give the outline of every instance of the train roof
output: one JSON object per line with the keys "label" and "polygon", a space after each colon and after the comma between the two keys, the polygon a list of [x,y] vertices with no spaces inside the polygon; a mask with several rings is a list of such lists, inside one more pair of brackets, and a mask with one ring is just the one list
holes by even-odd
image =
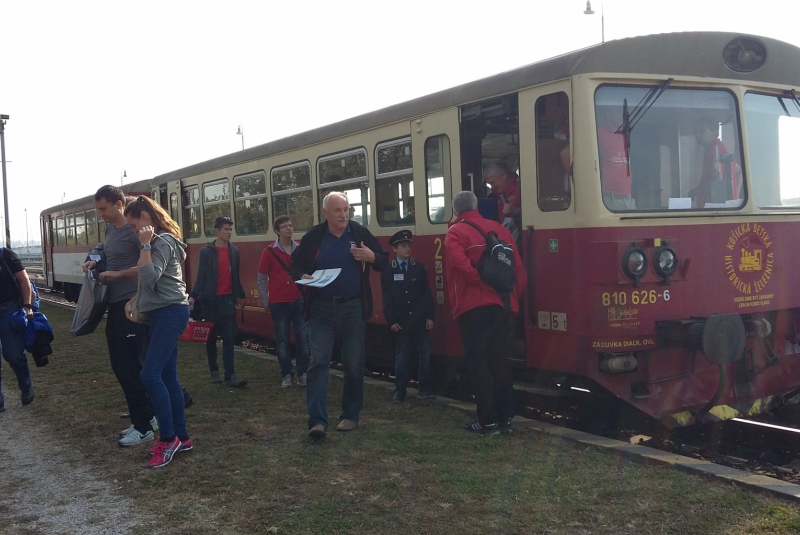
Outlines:
{"label": "train roof", "polygon": [[[84,197],[53,206],[42,211],[39,215],[43,217],[49,214],[62,211],[69,212],[77,208],[81,208],[87,204],[94,204],[94,192],[93,194]],[[146,179],[124,185],[120,187],[127,195],[135,192],[149,192],[152,179]]]}

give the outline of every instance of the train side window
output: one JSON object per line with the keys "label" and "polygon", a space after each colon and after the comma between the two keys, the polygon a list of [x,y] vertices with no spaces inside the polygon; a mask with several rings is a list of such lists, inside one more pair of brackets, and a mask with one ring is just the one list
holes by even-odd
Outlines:
{"label": "train side window", "polygon": [[369,224],[370,214],[369,182],[367,175],[367,152],[362,148],[348,151],[320,158],[318,162],[318,188],[320,216],[320,221],[325,220],[322,210],[322,202],[326,194],[332,191],[340,191],[346,194],[350,208],[350,219],[355,221],[365,226]]}
{"label": "train side window", "polygon": [[378,223],[383,226],[415,225],[415,215],[413,169],[410,137],[379,144],[375,150],[376,180],[376,199]]}
{"label": "train side window", "polygon": [[203,217],[205,237],[215,237],[214,228],[214,223],[217,217],[231,215],[229,183],[227,179],[223,179],[207,183],[203,185]]}
{"label": "train side window", "polygon": [[66,246],[76,246],[75,233],[75,218],[73,214],[66,215]]}
{"label": "train side window", "polygon": [[174,192],[170,194],[169,203],[169,210],[170,216],[173,220],[178,221],[179,212],[178,199],[178,194]]}
{"label": "train side window", "polygon": [[540,97],[536,100],[535,111],[536,120],[537,202],[540,209],[545,212],[567,210],[571,203],[571,168],[569,122],[569,99],[566,93],[558,92]]}
{"label": "train side window", "polygon": [[309,162],[303,162],[271,169],[272,203],[273,219],[284,214],[292,219],[294,230],[301,231],[310,229],[314,225],[313,210],[313,196],[311,184],[311,167]]}
{"label": "train side window", "polygon": [[92,209],[86,211],[86,219],[87,239],[88,245],[93,246],[99,243],[98,236],[98,224],[96,210]]}
{"label": "train side window", "polygon": [[426,190],[428,207],[428,219],[432,224],[449,222],[451,218],[451,201],[452,197],[451,186],[450,155],[449,139],[445,134],[426,139],[425,145],[425,156]]}
{"label": "train side window", "polygon": [[64,218],[59,216],[56,220],[56,242],[57,246],[65,246],[66,244],[65,228],[64,223]]}
{"label": "train side window", "polygon": [[266,174],[262,171],[234,177],[233,185],[234,191],[234,207],[236,232],[239,235],[266,234],[269,228],[268,207],[268,202],[266,186]]}
{"label": "train side window", "polygon": [[200,201],[200,192],[198,186],[190,186],[183,189],[183,223],[184,227],[183,232],[185,238],[197,238],[201,236],[200,226],[201,222]]}
{"label": "train side window", "polygon": [[83,211],[75,214],[76,240],[76,245],[87,245],[87,240],[85,215]]}

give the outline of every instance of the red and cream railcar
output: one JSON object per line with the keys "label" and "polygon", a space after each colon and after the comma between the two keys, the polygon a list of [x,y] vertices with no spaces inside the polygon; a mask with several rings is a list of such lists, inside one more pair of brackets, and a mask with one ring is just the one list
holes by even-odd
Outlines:
{"label": "red and cream railcar", "polygon": [[[800,49],[775,40],[729,33],[685,33],[647,36],[604,43],[318,129],[208,161],[152,179],[152,194],[180,221],[189,249],[186,276],[192,285],[200,248],[213,237],[213,220],[221,214],[234,217],[234,240],[241,249],[247,304],[238,321],[242,333],[272,338],[271,317],[260,306],[255,275],[262,249],[276,238],[269,223],[279,214],[291,215],[298,238],[321,218],[321,199],[331,190],[347,192],[353,219],[367,226],[388,249],[387,238],[402,227],[414,231],[414,256],[427,265],[436,305],[433,351],[440,357],[459,357],[463,351],[446,292],[444,236],[452,220],[452,194],[464,189],[475,191],[487,216],[496,217],[482,174],[488,164],[502,162],[519,175],[522,193],[520,246],[528,277],[523,312],[508,345],[520,381],[554,393],[574,385],[606,391],[670,426],[764,411],[800,389],[800,290],[792,275],[800,257],[800,170],[795,153],[800,143]],[[368,353],[373,365],[392,366],[391,335],[381,312],[379,276],[372,275],[375,310],[368,335]]]}
{"label": "red and cream railcar", "polygon": [[[98,243],[103,241],[105,236],[105,224],[99,217],[95,208],[94,194],[47,209],[40,213],[40,226],[42,234],[42,256],[45,285],[54,290],[63,292],[66,299],[70,301],[77,301],[84,275],[81,267],[88,253]],[[122,186],[123,191],[130,195],[149,194],[151,181],[147,179]],[[98,188],[104,184],[98,184]]]}

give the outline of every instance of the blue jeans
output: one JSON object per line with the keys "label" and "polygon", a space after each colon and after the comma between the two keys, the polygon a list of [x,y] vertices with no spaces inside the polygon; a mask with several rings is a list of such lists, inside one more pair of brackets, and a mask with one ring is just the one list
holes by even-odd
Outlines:
{"label": "blue jeans", "polygon": [[296,348],[297,375],[307,373],[309,362],[309,346],[307,329],[304,318],[304,300],[302,297],[292,302],[276,303],[270,303],[270,308],[275,329],[276,339],[276,351],[281,369],[281,376],[292,375],[292,364],[289,343],[291,328],[294,324]]}
{"label": "blue jeans", "polygon": [[433,385],[430,368],[430,360],[431,340],[428,330],[424,329],[405,333],[401,331],[396,335],[395,373],[396,379],[395,383],[397,391],[405,394],[409,380],[409,362],[412,350],[415,345],[418,352],[419,367],[418,372],[419,392],[433,393]]}
{"label": "blue jeans", "polygon": [[[24,349],[23,332],[14,328],[11,323],[11,316],[20,309],[19,302],[13,301],[0,305],[0,344],[2,347],[2,354],[16,375],[19,388],[23,392],[28,392],[32,387],[32,383],[29,369],[27,359],[24,353]],[[0,390],[0,405],[4,405],[4,398]],[[2,383],[2,367],[0,364],[0,386]]]}
{"label": "blue jeans", "polygon": [[223,343],[223,359],[224,377],[226,381],[234,374],[234,347],[236,336],[236,300],[233,295],[217,296],[216,301],[216,313],[213,319],[214,325],[210,332],[206,345],[207,356],[210,370],[212,372],[218,371],[216,337],[221,336]]}
{"label": "blue jeans", "polygon": [[306,397],[309,429],[320,423],[326,430],[328,426],[327,407],[327,395],[330,364],[334,346],[338,341],[345,375],[342,394],[342,413],[340,418],[358,422],[360,411],[363,405],[364,383],[364,346],[366,326],[360,298],[343,303],[339,303],[317,300],[311,304],[309,325],[310,361],[307,377]]}
{"label": "blue jeans", "polygon": [[142,381],[147,389],[150,399],[157,416],[160,429],[160,437],[167,438],[175,436],[187,437],[183,391],[177,376],[178,338],[187,326],[190,314],[188,305],[175,304],[160,308],[150,312],[150,340],[145,361],[140,374]]}

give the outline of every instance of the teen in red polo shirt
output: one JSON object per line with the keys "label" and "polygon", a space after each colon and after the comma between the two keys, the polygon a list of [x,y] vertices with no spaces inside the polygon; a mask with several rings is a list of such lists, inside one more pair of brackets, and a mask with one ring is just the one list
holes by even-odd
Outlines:
{"label": "teen in red polo shirt", "polygon": [[264,250],[260,260],[257,283],[263,307],[271,313],[275,330],[277,355],[281,367],[282,387],[286,388],[292,386],[292,362],[289,347],[289,341],[292,324],[295,330],[297,374],[297,384],[305,388],[309,358],[309,347],[306,326],[304,319],[304,298],[290,273],[291,255],[299,244],[293,240],[293,224],[289,216],[283,215],[276,218],[272,226],[279,239]]}

